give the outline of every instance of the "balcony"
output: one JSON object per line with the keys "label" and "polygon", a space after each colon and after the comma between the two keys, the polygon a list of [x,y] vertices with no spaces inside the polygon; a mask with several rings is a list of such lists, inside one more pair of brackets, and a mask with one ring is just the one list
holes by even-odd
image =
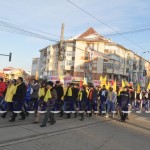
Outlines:
{"label": "balcony", "polygon": [[65,66],[64,69],[67,70],[74,70],[74,66]]}
{"label": "balcony", "polygon": [[[114,69],[107,69],[109,68],[102,70],[106,73],[114,74]],[[118,72],[117,71],[117,73],[118,73]]]}

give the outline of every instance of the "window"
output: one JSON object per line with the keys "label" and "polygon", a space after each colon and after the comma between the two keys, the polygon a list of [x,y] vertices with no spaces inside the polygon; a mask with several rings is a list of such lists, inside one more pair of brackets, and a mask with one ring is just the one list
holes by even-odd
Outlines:
{"label": "window", "polygon": [[55,63],[55,68],[57,68],[57,63]]}
{"label": "window", "polygon": [[89,69],[89,63],[85,63],[84,66],[85,69]]}
{"label": "window", "polygon": [[129,68],[126,68],[126,73],[129,73]]}
{"label": "window", "polygon": [[104,62],[108,62],[108,60],[104,59]]}
{"label": "window", "polygon": [[85,60],[88,60],[89,58],[89,52],[85,52]]}
{"label": "window", "polygon": [[67,51],[66,54],[66,56],[72,56],[72,52],[71,51]]}
{"label": "window", "polygon": [[93,50],[94,50],[94,43],[87,43],[87,47]]}
{"label": "window", "polygon": [[67,60],[66,63],[67,66],[72,66],[73,65],[72,61]]}
{"label": "window", "polygon": [[47,51],[44,51],[43,54],[44,57],[48,56],[47,55]]}

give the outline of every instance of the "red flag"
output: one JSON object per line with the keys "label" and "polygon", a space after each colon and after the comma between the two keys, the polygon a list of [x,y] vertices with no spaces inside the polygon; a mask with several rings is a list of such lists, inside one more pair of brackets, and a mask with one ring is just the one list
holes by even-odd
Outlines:
{"label": "red flag", "polygon": [[83,86],[83,82],[84,81],[80,80],[80,88]]}

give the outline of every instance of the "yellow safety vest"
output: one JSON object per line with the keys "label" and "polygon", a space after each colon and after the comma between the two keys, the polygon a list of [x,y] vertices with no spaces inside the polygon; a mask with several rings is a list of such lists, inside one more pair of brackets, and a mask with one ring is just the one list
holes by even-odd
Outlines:
{"label": "yellow safety vest", "polygon": [[16,94],[17,88],[21,83],[14,86],[14,94]]}
{"label": "yellow safety vest", "polygon": [[[11,85],[10,87],[7,88],[7,91],[5,96],[5,100],[6,102],[12,102],[12,99],[14,94],[14,90],[16,90],[14,85]],[[17,92],[15,91],[15,92]]]}
{"label": "yellow safety vest", "polygon": [[46,94],[44,98],[44,101],[47,102],[48,102],[49,99],[53,97],[52,96],[49,88],[46,92]]}
{"label": "yellow safety vest", "polygon": [[[64,96],[68,96],[72,96],[72,90],[69,86],[69,90],[68,87],[64,93]],[[67,89],[68,91],[67,95],[66,95]]]}
{"label": "yellow safety vest", "polygon": [[39,91],[38,96],[41,97],[45,95],[45,87],[44,89],[43,87],[39,89]]}
{"label": "yellow safety vest", "polygon": [[78,94],[78,98],[81,102],[82,98],[82,91],[80,90]]}

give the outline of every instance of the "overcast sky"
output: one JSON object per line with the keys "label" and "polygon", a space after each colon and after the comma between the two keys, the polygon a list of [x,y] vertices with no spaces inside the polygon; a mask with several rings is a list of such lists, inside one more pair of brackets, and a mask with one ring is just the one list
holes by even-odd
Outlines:
{"label": "overcast sky", "polygon": [[[38,33],[35,29],[38,30],[43,31],[50,34],[39,33],[40,34],[49,38],[59,40],[61,24],[65,22],[65,37],[72,37],[82,33],[91,26],[100,34],[104,35],[109,34],[115,32],[109,28],[100,22],[101,21],[109,26],[115,30],[120,31],[129,28],[133,29],[137,29],[141,28],[146,29],[146,31],[127,34],[125,34],[122,36],[118,35],[112,36],[106,36],[115,42],[121,44],[127,48],[132,50],[140,55],[142,52],[150,50],[150,31],[146,28],[150,28],[150,12],[149,8],[150,4],[150,0],[69,0],[71,1],[85,10],[100,20],[99,21],[91,17],[82,11],[71,4],[66,0],[0,0],[0,21],[6,22],[20,26],[26,27],[30,28],[30,31]],[[31,69],[32,58],[39,57],[39,50],[54,42],[46,40],[40,39],[28,36],[25,36],[8,32],[6,32],[6,28],[0,22],[0,54],[9,54],[9,52],[13,52],[12,60],[13,61],[9,62],[7,57],[0,56],[0,71],[2,68],[10,66],[24,69],[27,71]],[[150,58],[150,52],[142,56],[148,59]],[[126,36],[129,40],[125,39]],[[132,42],[128,41],[131,40]]]}

